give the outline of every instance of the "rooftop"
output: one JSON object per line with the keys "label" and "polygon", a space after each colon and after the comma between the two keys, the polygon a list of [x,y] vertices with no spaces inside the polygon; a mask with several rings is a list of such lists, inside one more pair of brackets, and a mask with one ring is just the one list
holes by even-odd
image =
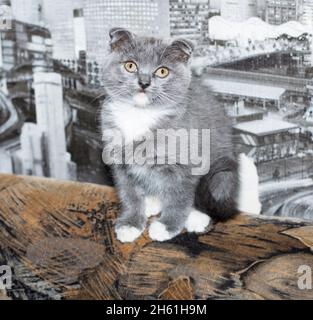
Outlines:
{"label": "rooftop", "polygon": [[282,132],[285,132],[290,130],[299,129],[298,125],[287,122],[274,119],[266,119],[262,120],[259,120],[241,123],[234,126],[234,129],[247,133],[252,134],[258,136],[265,136]]}
{"label": "rooftop", "polygon": [[285,92],[286,91],[284,88],[264,86],[262,85],[251,84],[236,82],[210,79],[205,81],[205,84],[211,86],[214,92],[219,93],[238,96],[243,97],[248,97],[269,100],[273,100],[278,101]]}

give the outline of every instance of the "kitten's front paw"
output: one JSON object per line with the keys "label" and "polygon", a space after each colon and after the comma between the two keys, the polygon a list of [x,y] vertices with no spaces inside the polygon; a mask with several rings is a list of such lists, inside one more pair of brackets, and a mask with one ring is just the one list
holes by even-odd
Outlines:
{"label": "kitten's front paw", "polygon": [[158,221],[154,221],[151,225],[149,231],[149,235],[152,240],[162,242],[169,240],[175,237],[178,234],[173,234],[169,232],[164,224]]}
{"label": "kitten's front paw", "polygon": [[116,227],[115,231],[117,236],[117,238],[120,242],[125,243],[129,243],[133,242],[138,238],[139,238],[143,231],[131,226],[118,226],[120,227]]}
{"label": "kitten's front paw", "polygon": [[189,233],[202,233],[206,232],[207,229],[210,224],[211,220],[209,216],[201,212],[194,209],[189,215],[187,220],[185,224],[185,227]]}

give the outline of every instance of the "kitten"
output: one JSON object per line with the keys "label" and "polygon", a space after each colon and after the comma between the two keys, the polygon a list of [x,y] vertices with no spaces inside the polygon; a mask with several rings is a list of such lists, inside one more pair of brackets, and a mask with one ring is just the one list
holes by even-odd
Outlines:
{"label": "kitten", "polygon": [[[115,227],[117,238],[122,242],[131,242],[137,239],[145,230],[149,217],[160,214],[160,217],[152,222],[149,228],[149,237],[157,242],[169,240],[181,233],[184,228],[191,232],[204,233],[212,220],[225,220],[235,216],[240,212],[259,214],[260,208],[258,193],[258,178],[255,166],[244,154],[234,160],[231,136],[231,123],[221,106],[214,99],[209,88],[204,86],[202,77],[192,77],[189,63],[194,47],[188,40],[179,39],[168,43],[163,40],[136,36],[123,28],[115,28],[110,31],[110,53],[103,66],[103,81],[108,97],[102,108],[101,117],[104,145],[103,157],[105,162],[112,164],[116,186],[122,205],[122,211]],[[168,160],[174,158],[183,148],[174,151],[169,148],[164,154],[156,146],[156,137],[162,129],[174,132],[210,129],[210,157],[206,157],[209,166],[203,166],[208,169],[199,175],[193,174],[194,163],[166,162],[159,164],[158,160],[163,156]],[[136,147],[150,160],[142,163],[130,163],[125,160],[129,154],[129,149],[133,152]],[[119,134],[123,139],[123,145],[119,146],[114,141]],[[188,151],[196,146],[189,144]],[[147,152],[147,145],[153,152]]]}

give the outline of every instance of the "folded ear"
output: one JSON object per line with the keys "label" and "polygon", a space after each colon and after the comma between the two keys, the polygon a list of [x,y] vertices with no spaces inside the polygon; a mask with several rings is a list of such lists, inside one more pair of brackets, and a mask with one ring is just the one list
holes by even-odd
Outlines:
{"label": "folded ear", "polygon": [[112,52],[113,51],[117,51],[127,44],[128,44],[132,41],[133,37],[133,34],[129,31],[123,28],[113,28],[109,31],[110,39],[111,39],[110,44]]}
{"label": "folded ear", "polygon": [[175,59],[182,62],[187,63],[191,57],[195,47],[193,43],[191,41],[184,39],[177,39],[172,42],[172,43],[167,49],[167,53],[170,57],[171,59]]}

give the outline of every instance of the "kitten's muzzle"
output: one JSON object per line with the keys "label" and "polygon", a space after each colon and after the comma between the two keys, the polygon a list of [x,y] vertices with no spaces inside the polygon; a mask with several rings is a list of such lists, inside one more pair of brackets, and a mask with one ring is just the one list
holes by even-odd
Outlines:
{"label": "kitten's muzzle", "polygon": [[139,85],[142,89],[143,90],[147,89],[151,84],[151,77],[148,75],[139,75],[138,85],[139,83]]}

